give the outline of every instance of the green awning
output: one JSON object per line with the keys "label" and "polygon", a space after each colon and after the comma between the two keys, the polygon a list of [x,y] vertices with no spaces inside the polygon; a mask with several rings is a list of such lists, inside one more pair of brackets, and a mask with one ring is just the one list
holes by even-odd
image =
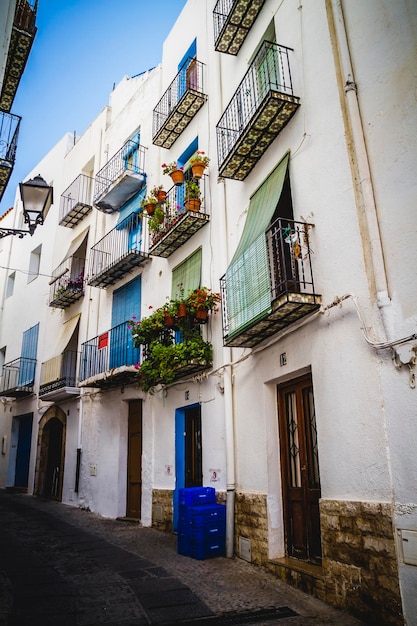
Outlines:
{"label": "green awning", "polygon": [[271,310],[271,295],[270,274],[266,239],[265,234],[271,222],[281,195],[289,161],[288,152],[251,197],[247,216],[242,235],[235,253],[226,273],[228,332],[229,337],[238,334],[245,327],[264,317]]}

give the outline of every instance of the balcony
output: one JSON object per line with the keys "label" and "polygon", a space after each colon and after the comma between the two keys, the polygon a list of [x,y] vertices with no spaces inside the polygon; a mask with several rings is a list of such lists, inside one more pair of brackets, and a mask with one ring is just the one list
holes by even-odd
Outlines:
{"label": "balcony", "polygon": [[215,50],[221,52],[234,55],[237,55],[248,33],[256,19],[265,1],[266,0],[218,0],[213,12],[215,46]]}
{"label": "balcony", "polygon": [[92,286],[103,288],[116,283],[128,273],[148,260],[149,256],[143,249],[143,244],[145,237],[142,231],[142,219],[140,215],[134,214],[116,226],[90,249],[90,260],[87,283]]}
{"label": "balcony", "polygon": [[105,213],[112,213],[116,211],[139,191],[144,185],[146,181],[146,175],[144,171],[145,153],[145,148],[132,140],[128,140],[122,147],[106,164],[96,175],[95,182],[95,189],[94,204],[97,208]]}
{"label": "balcony", "polygon": [[165,148],[170,148],[195,116],[208,97],[203,91],[203,64],[195,59],[189,59],[176,76],[153,111],[153,144]]}
{"label": "balcony", "polygon": [[82,344],[80,375],[80,387],[89,387],[110,388],[132,383],[137,379],[137,371],[134,366],[140,361],[140,349],[134,347],[129,322],[125,322]]}
{"label": "balcony", "polygon": [[15,13],[3,82],[0,97],[0,110],[10,112],[18,87],[21,77],[23,74],[37,30],[35,25],[37,5],[37,1],[33,0],[17,0]]}
{"label": "balcony", "polygon": [[54,402],[61,401],[73,395],[79,395],[80,391],[77,384],[77,376],[76,378],[78,352],[74,351],[68,350],[41,364],[41,373],[39,395],[43,400],[54,401]]}
{"label": "balcony", "polygon": [[[199,230],[209,222],[209,216],[205,211],[204,199],[205,177],[203,177],[199,183],[203,196],[199,210],[191,210],[187,209],[189,198],[185,183],[181,186],[174,186],[168,191],[165,205],[162,205],[165,213],[165,219],[161,224],[158,232],[149,233],[149,254],[152,256],[157,256],[165,258],[169,257],[172,253],[184,244]],[[191,179],[187,171],[184,179]]]}
{"label": "balcony", "polygon": [[[224,345],[234,347],[253,347],[278,332],[319,309],[321,302],[321,296],[315,293],[312,270],[309,232],[312,225],[278,218],[266,233],[266,242],[265,255],[259,256],[250,248],[231,266],[221,280],[223,327]],[[260,294],[258,287],[263,281],[263,287]],[[254,268],[257,268],[254,280]],[[264,259],[264,263],[260,262],[260,258]]]}
{"label": "balcony", "polygon": [[264,42],[217,125],[217,143],[219,166],[219,176],[241,181],[245,179],[275,139],[294,115],[299,106],[299,99],[293,95],[289,58],[290,49],[270,42]]}
{"label": "balcony", "polygon": [[84,296],[84,281],[85,259],[74,256],[70,256],[61,263],[52,273],[52,278],[50,288],[49,307],[65,309]]}
{"label": "balcony", "polygon": [[21,118],[22,117],[0,111],[0,201],[2,198],[6,188],[14,167],[17,146],[17,142]]}
{"label": "balcony", "polygon": [[92,202],[93,184],[94,180],[90,177],[81,174],[70,185],[61,196],[59,214],[59,224],[73,229],[92,209]]}
{"label": "balcony", "polygon": [[36,365],[36,359],[21,357],[3,365],[3,369],[0,378],[0,396],[12,397],[17,399],[27,397],[33,393],[33,389]]}

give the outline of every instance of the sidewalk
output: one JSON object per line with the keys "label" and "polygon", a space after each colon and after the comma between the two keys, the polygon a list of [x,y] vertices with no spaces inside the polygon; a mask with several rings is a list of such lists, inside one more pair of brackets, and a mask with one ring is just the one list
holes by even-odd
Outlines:
{"label": "sidewalk", "polygon": [[[0,624],[42,626],[55,623],[37,610],[22,609],[20,621],[7,620],[13,593],[22,599],[35,598],[35,589],[28,588],[40,582],[28,573],[32,564],[28,556],[33,553],[33,571],[44,574],[43,599],[49,615],[58,609],[64,598],[68,606],[55,625],[73,624],[93,625],[100,624],[122,625],[195,623],[216,626],[222,624],[295,625],[359,626],[359,621],[281,582],[268,572],[240,559],[217,558],[200,561],[177,554],[175,535],[142,527],[138,524],[102,518],[92,513],[51,501],[45,501],[26,495],[10,495],[0,491],[0,576]],[[15,578],[19,563],[28,570],[26,579]],[[23,559],[19,561],[19,548]],[[50,576],[54,576],[52,588]]]}

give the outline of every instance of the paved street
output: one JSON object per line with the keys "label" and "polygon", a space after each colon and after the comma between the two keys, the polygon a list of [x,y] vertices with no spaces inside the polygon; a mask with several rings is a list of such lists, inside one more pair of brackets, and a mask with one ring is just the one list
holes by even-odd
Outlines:
{"label": "paved street", "polygon": [[90,512],[21,494],[10,494],[0,491],[0,626],[92,626],[103,624],[114,626],[138,626],[152,624],[189,624],[219,626],[223,624],[302,625],[358,626],[360,622],[279,581],[269,573],[239,559],[216,558],[200,561],[176,554],[176,535],[141,527],[137,524],[105,519]]}

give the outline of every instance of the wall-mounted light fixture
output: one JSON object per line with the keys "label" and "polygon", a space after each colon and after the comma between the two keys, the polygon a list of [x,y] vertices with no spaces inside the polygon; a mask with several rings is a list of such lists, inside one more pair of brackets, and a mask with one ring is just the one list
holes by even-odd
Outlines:
{"label": "wall-mounted light fixture", "polygon": [[49,209],[53,201],[53,188],[47,184],[42,177],[39,175],[27,182],[19,184],[21,198],[23,205],[23,214],[25,223],[28,224],[28,230],[24,230],[9,228],[0,228],[0,239],[9,235],[16,235],[20,238],[29,233],[32,236],[37,226],[42,225]]}

